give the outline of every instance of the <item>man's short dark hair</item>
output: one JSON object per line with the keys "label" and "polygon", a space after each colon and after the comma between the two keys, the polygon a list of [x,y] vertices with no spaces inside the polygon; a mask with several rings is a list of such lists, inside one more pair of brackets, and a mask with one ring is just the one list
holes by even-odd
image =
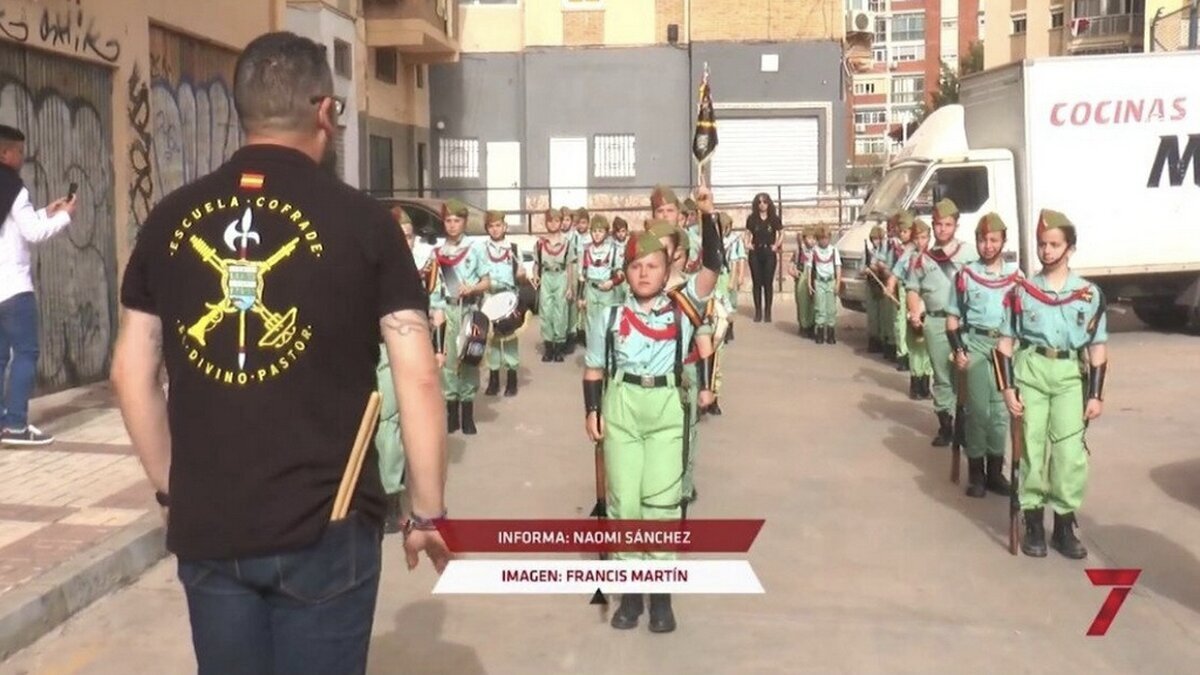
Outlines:
{"label": "man's short dark hair", "polygon": [[26,139],[25,135],[18,129],[14,127],[6,125],[0,125],[0,142],[5,143],[24,142]]}
{"label": "man's short dark hair", "polygon": [[243,127],[248,132],[273,131],[306,131],[314,127],[316,104],[311,101],[316,96],[333,96],[333,81],[324,46],[290,32],[275,32],[260,36],[247,45],[237,61],[234,78],[234,102]]}

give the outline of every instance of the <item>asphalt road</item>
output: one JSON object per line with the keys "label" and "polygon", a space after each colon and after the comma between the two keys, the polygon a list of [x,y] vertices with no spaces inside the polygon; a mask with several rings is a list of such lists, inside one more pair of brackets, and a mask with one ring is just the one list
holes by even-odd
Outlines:
{"label": "asphalt road", "polygon": [[[729,353],[723,417],[702,422],[695,517],[766,517],[767,523],[749,557],[767,592],[760,596],[678,596],[675,605],[680,628],[670,635],[613,631],[582,596],[432,596],[434,576],[427,564],[415,573],[406,572],[399,540],[389,536],[371,658],[373,673],[918,673],[1194,673],[1200,658],[1200,430],[1195,404],[1200,388],[1200,338],[1149,332],[1118,307],[1110,318],[1112,356],[1105,416],[1091,426],[1092,482],[1082,511],[1080,535],[1093,554],[1085,561],[1012,557],[1006,551],[1007,502],[1004,498],[968,499],[948,479],[948,451],[928,445],[935,422],[928,403],[908,401],[906,375],[863,353],[862,315],[843,313],[838,346],[818,346],[795,337],[788,297],[777,302],[775,324],[753,324],[743,315]],[[591,447],[583,436],[578,366],[541,364],[526,339],[520,396],[482,402],[479,437],[452,436],[449,506],[458,517],[570,517],[587,515],[592,489]],[[183,600],[169,559],[133,586],[105,598],[0,667],[2,673],[125,675],[195,672]],[[1131,567],[1145,570],[1106,637],[1084,636],[1108,590],[1091,586],[1083,570],[1092,567]]]}

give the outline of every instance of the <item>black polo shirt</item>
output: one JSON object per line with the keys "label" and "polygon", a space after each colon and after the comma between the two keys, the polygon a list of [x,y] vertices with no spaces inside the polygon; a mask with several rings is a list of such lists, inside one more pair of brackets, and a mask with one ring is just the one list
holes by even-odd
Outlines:
{"label": "black polo shirt", "polygon": [[[168,410],[172,443],[168,548],[182,559],[209,559],[261,555],[302,548],[316,542],[329,520],[333,504],[369,395],[376,389],[380,316],[400,309],[427,311],[428,300],[402,232],[383,205],[326,173],[305,154],[279,146],[245,146],[217,171],[165,197],[149,216],[136,241],[120,292],[124,307],[157,315],[163,324],[163,352],[170,383]],[[366,457],[352,507],[381,521],[385,502],[373,443]]]}

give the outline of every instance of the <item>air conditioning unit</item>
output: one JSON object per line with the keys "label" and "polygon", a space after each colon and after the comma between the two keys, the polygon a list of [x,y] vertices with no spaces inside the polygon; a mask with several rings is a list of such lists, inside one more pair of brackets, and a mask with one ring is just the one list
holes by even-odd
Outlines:
{"label": "air conditioning unit", "polygon": [[847,34],[862,33],[874,34],[876,22],[875,14],[871,12],[856,10],[847,11],[846,20],[846,30]]}
{"label": "air conditioning unit", "polygon": [[855,124],[854,129],[856,133],[865,133],[867,130],[867,124]]}

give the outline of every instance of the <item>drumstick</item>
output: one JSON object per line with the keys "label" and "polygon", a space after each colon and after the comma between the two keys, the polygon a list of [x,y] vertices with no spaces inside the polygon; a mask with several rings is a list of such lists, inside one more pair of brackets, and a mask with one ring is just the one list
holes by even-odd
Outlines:
{"label": "drumstick", "polygon": [[378,391],[373,391],[370,396],[352,449],[336,496],[330,521],[337,521],[342,520],[346,517],[362,468],[367,446],[373,429],[377,420],[381,401],[381,397]]}

